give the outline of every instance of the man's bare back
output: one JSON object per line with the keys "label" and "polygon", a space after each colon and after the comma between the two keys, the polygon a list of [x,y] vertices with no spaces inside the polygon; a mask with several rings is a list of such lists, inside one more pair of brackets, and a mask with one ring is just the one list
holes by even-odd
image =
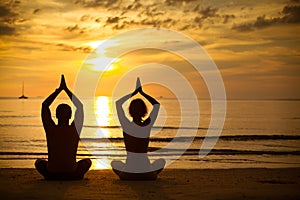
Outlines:
{"label": "man's bare back", "polygon": [[[43,103],[41,115],[44,128],[46,133],[48,152],[48,161],[38,159],[35,164],[38,171],[47,179],[82,179],[84,174],[88,170],[91,165],[91,159],[84,159],[76,163],[76,157],[80,133],[83,125],[83,106],[79,99],[67,88],[63,74],[60,85]],[[76,110],[73,122],[69,126],[69,121],[71,118],[72,113],[70,105],[65,104],[60,104],[56,110],[56,116],[58,120],[58,124],[55,124],[51,117],[50,106],[61,91],[65,91],[75,106]]]}

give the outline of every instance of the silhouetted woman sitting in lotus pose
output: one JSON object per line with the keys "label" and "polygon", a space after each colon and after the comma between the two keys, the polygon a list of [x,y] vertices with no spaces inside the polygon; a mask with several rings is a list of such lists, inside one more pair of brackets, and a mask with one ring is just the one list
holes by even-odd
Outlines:
{"label": "silhouetted woman sitting in lotus pose", "polygon": [[[112,161],[112,167],[114,171],[121,179],[134,180],[153,180],[157,178],[157,174],[162,170],[165,164],[165,160],[161,159],[156,160],[153,164],[151,164],[147,154],[151,129],[157,117],[160,105],[156,100],[147,94],[143,92],[142,87],[138,77],[136,88],[134,92],[123,97],[116,102],[116,105],[118,117],[123,130],[124,141],[127,153],[127,157],[125,165],[122,161]],[[143,96],[152,104],[153,108],[150,113],[148,118],[143,120],[147,113],[147,107],[142,99],[135,99],[131,101],[129,108],[129,113],[132,118],[132,122],[127,118],[122,107],[123,103],[127,101],[131,97],[137,94],[139,93]]]}
{"label": "silhouetted woman sitting in lotus pose", "polygon": [[[46,180],[75,180],[82,179],[84,175],[89,169],[91,165],[91,159],[83,159],[76,163],[76,156],[80,134],[83,124],[83,106],[79,99],[67,88],[63,74],[62,76],[60,86],[43,102],[42,107],[42,113],[41,113],[44,129],[46,133],[48,152],[48,161],[39,159],[35,162],[35,166],[39,173],[40,173],[44,176]],[[73,122],[69,126],[69,121],[71,117],[71,107],[66,104],[60,104],[56,110],[56,116],[58,120],[57,126],[52,119],[49,107],[58,95],[58,94],[64,90],[76,107],[76,110]]]}

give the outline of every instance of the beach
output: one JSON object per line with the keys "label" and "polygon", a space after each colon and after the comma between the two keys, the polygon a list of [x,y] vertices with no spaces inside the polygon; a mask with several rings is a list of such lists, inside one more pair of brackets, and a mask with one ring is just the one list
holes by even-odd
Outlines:
{"label": "beach", "polygon": [[300,168],[275,168],[271,169],[263,168],[231,169],[205,169],[201,170],[195,169],[167,169],[162,172],[156,181],[122,181],[110,170],[91,170],[85,175],[84,180],[76,181],[45,181],[41,175],[33,169],[0,169],[1,195],[1,199],[100,199],[300,199]]}

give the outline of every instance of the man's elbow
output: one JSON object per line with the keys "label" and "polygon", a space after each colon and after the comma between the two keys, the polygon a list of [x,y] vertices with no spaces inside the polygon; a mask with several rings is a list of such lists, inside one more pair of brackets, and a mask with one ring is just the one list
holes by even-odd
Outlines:
{"label": "man's elbow", "polygon": [[45,100],[42,104],[42,108],[46,108],[50,106],[49,105]]}

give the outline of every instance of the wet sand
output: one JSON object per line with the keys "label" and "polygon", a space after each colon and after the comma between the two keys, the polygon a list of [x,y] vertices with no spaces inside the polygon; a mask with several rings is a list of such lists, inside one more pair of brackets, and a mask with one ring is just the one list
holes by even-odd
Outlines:
{"label": "wet sand", "polygon": [[165,169],[159,176],[158,180],[154,181],[122,181],[110,170],[91,170],[85,176],[84,180],[78,181],[46,181],[33,169],[0,169],[0,181],[1,185],[0,189],[1,199],[105,199],[198,199],[296,199],[300,199],[300,168],[264,169],[266,168],[257,169],[249,168],[247,169],[205,169],[201,170],[197,169],[193,170],[187,169]]}

